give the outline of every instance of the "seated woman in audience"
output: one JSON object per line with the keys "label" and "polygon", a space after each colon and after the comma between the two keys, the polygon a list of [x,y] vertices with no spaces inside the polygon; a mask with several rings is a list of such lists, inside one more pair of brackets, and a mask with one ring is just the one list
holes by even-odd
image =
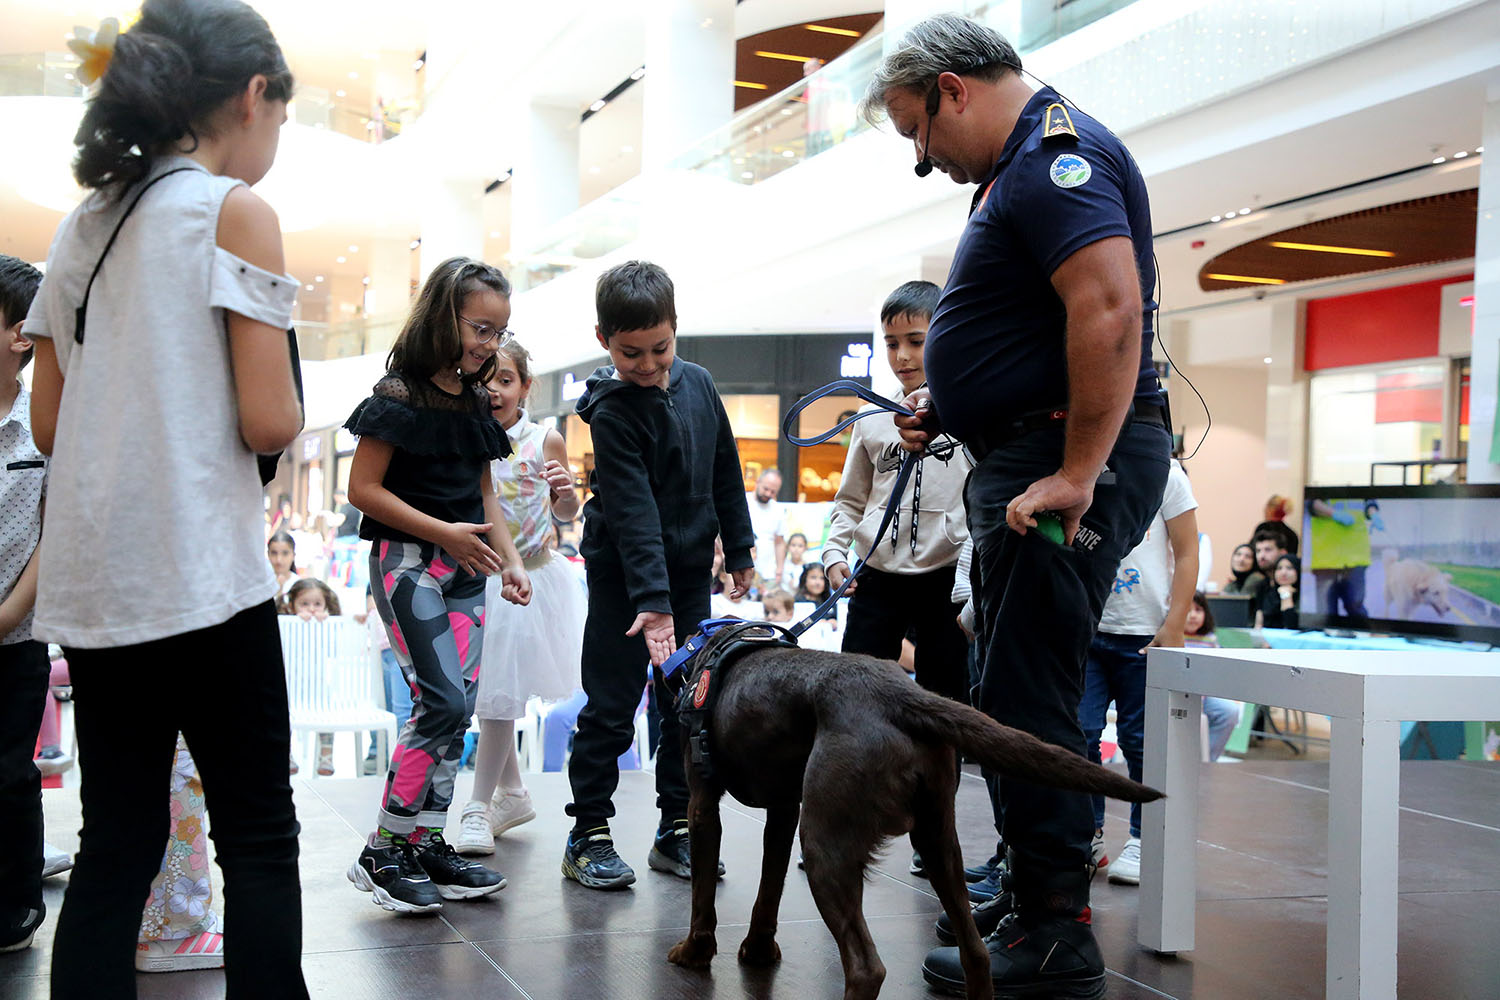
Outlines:
{"label": "seated woman in audience", "polygon": [[[1243,706],[1239,702],[1227,699],[1205,696],[1203,700],[1203,714],[1208,721],[1209,737],[1209,761],[1217,761],[1223,753],[1231,734],[1239,722]],[[1184,647],[1215,648],[1219,646],[1213,615],[1202,592],[1196,592],[1189,607],[1184,629]]]}
{"label": "seated woman in audience", "polygon": [[1231,576],[1225,585],[1222,592],[1227,595],[1254,594],[1264,585],[1265,577],[1257,570],[1253,546],[1247,543],[1238,546],[1234,549],[1230,559]]}
{"label": "seated woman in audience", "polygon": [[[331,615],[337,616],[342,614],[337,596],[327,584],[315,578],[305,577],[296,580],[290,587],[279,611],[283,614],[295,615],[305,621],[325,621]],[[318,739],[317,773],[321,776],[330,776],[334,773],[333,756],[333,733],[319,733]],[[294,759],[291,763],[291,773],[296,773],[297,768]]]}
{"label": "seated woman in audience", "polygon": [[1300,573],[1300,566],[1292,555],[1283,555],[1274,564],[1271,581],[1258,595],[1255,624],[1256,628],[1297,628]]}
{"label": "seated woman in audience", "polygon": [[819,563],[810,563],[803,570],[795,595],[795,601],[804,602],[820,603],[829,596],[828,586],[824,567]]}

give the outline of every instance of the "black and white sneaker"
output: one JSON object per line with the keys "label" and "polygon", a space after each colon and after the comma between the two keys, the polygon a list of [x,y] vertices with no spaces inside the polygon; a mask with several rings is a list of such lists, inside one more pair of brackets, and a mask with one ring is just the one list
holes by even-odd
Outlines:
{"label": "black and white sneaker", "polygon": [[[648,855],[648,866],[654,870],[675,875],[685,879],[691,879],[691,856],[689,827],[684,819],[668,829],[659,829],[652,848]],[[726,870],[721,859],[718,863],[717,877],[722,878]]]}
{"label": "black and white sneaker", "polygon": [[0,953],[16,952],[29,948],[37,931],[44,920],[47,911],[45,903],[39,900],[36,907],[24,907],[12,912],[7,912],[0,922]]}
{"label": "black and white sneaker", "polygon": [[430,913],[441,909],[442,894],[418,861],[416,849],[404,841],[395,841],[390,846],[378,847],[366,846],[347,872],[348,878],[359,890],[372,893],[376,904],[391,912],[408,913]]}
{"label": "black and white sneaker", "polygon": [[461,855],[438,834],[433,834],[428,842],[417,851],[417,860],[443,898],[453,900],[472,899],[491,894],[504,888],[507,883],[503,875]]}
{"label": "black and white sneaker", "polygon": [[562,862],[562,872],[564,876],[588,888],[604,890],[622,890],[635,882],[636,876],[633,870],[617,853],[608,826],[601,826],[579,833],[570,833]]}

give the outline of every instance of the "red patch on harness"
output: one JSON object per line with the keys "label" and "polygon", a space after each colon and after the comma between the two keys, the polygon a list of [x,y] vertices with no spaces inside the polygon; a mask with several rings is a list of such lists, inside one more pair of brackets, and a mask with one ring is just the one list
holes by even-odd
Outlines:
{"label": "red patch on harness", "polygon": [[695,708],[702,708],[706,700],[708,694],[710,683],[710,670],[704,670],[700,675],[694,691],[693,700],[693,704]]}

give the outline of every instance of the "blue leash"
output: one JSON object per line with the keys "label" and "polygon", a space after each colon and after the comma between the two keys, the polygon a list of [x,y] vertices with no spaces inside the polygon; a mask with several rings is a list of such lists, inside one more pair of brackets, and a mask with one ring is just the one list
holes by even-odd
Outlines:
{"label": "blue leash", "polygon": [[[916,415],[909,408],[879,395],[853,380],[838,380],[808,394],[789,409],[782,422],[782,435],[792,444],[802,447],[823,443],[840,434],[858,420],[884,412],[909,416]],[[882,520],[868,552],[861,555],[843,584],[826,598],[806,617],[787,630],[795,638],[835,611],[837,604],[865,566],[868,556],[879,546],[899,508],[908,483],[914,470],[923,457],[922,453],[906,451],[903,456]],[[802,438],[793,433],[794,422],[804,409],[814,402],[839,391],[847,391],[877,406],[877,410],[859,411],[843,419],[827,431],[809,438]]]}

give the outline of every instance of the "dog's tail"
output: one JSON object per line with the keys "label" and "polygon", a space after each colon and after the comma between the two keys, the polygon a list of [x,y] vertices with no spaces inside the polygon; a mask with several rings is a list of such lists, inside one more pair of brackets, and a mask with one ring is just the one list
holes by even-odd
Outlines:
{"label": "dog's tail", "polygon": [[1162,798],[1164,794],[1023,731],[1000,724],[979,711],[955,701],[925,691],[912,685],[904,685],[906,696],[891,700],[896,725],[912,736],[951,745],[998,773],[1043,785],[1092,793],[1132,802],[1147,802]]}

